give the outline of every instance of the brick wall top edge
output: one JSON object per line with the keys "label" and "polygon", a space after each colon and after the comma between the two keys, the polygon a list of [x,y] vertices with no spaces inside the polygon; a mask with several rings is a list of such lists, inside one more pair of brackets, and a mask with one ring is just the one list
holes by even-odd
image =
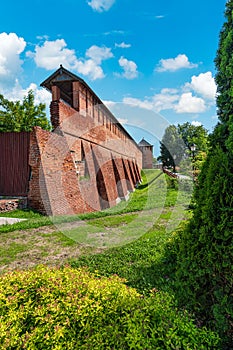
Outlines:
{"label": "brick wall top edge", "polygon": [[59,69],[56,71],[42,83],[40,85],[44,87],[51,92],[51,87],[53,83],[53,81],[57,78],[55,77],[61,75],[59,74],[64,74],[68,76],[69,76],[71,82],[75,82],[76,81],[87,89],[91,94],[94,98],[95,101],[102,106],[105,111],[107,115],[107,118],[115,124],[117,124],[118,127],[122,133],[123,134],[134,143],[137,148],[139,148],[138,144],[135,141],[132,137],[126,130],[112,113],[96,94],[86,82],[78,76],[74,74],[66,69],[61,65]]}

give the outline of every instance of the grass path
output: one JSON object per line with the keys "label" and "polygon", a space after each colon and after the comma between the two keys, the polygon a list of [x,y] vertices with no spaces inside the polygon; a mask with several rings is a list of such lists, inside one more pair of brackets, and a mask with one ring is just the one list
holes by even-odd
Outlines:
{"label": "grass path", "polygon": [[[188,198],[182,195],[179,204],[176,190],[167,190],[165,178],[161,171],[147,171],[142,184],[131,196],[129,202],[122,202],[117,206],[103,212],[93,213],[77,216],[50,219],[37,214],[18,211],[6,215],[11,216],[25,217],[29,220],[13,225],[6,225],[0,228],[0,272],[20,268],[29,268],[41,263],[52,265],[65,263],[72,260],[78,265],[86,264],[91,267],[91,260],[94,269],[99,268],[100,264],[96,259],[100,261],[104,256],[110,269],[105,273],[119,273],[117,260],[119,257],[119,264],[125,263],[124,269],[130,271],[130,267],[135,266],[134,258],[137,260],[135,264],[140,266],[140,256],[144,261],[144,268],[152,263],[149,254],[151,249],[155,250],[153,260],[161,252],[162,246],[171,233],[168,223],[172,215],[180,222],[187,216],[186,210]],[[131,257],[127,263],[121,258],[130,252]],[[144,247],[149,253],[143,256]],[[109,256],[113,260],[108,264]],[[145,248],[149,242],[150,247]],[[115,264],[115,268],[110,268]]]}

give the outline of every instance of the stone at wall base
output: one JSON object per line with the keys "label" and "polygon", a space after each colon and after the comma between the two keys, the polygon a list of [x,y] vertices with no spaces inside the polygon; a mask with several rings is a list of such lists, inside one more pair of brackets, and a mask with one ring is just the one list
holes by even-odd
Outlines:
{"label": "stone at wall base", "polygon": [[17,209],[23,209],[27,208],[27,199],[26,197],[14,198],[1,198],[0,196],[0,213],[3,212],[8,212],[13,211]]}

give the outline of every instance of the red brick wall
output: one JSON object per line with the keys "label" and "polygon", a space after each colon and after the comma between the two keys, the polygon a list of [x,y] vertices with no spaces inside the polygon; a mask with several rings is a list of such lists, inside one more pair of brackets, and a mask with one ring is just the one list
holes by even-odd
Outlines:
{"label": "red brick wall", "polygon": [[31,173],[29,184],[28,203],[29,207],[31,207],[43,213],[48,215],[52,213],[50,208],[49,199],[47,193],[46,185],[42,167],[41,155],[51,134],[47,131],[43,130],[39,127],[35,127],[30,136],[29,167],[30,165]]}
{"label": "red brick wall", "polygon": [[140,171],[142,167],[142,153],[136,144],[129,136],[116,122],[105,106],[96,104],[96,96],[80,83],[73,84],[75,91],[73,98],[73,105],[80,111],[76,110],[63,101],[59,100],[59,93],[58,89],[53,89],[53,100],[50,107],[51,113],[51,120],[54,131],[48,132],[36,127],[31,134],[29,163],[32,175],[29,186],[29,205],[42,212],[51,215],[57,215],[90,212],[113,206],[121,199],[127,198],[129,192],[133,190],[136,184],[140,179]]}

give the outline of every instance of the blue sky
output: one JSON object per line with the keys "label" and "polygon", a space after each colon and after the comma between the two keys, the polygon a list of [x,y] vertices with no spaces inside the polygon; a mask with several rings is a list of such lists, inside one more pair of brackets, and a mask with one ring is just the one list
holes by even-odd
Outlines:
{"label": "blue sky", "polygon": [[[39,84],[58,68],[60,64],[85,80],[102,100],[106,102],[115,115],[122,121],[137,141],[143,136],[153,143],[153,138],[159,118],[163,118],[170,124],[189,122],[203,124],[210,132],[217,122],[215,100],[216,87],[214,81],[215,69],[214,65],[219,35],[224,19],[225,0],[198,0],[191,2],[184,0],[169,0],[165,1],[151,0],[68,0],[64,1],[54,0],[38,0],[30,1],[26,0],[21,2],[4,1],[1,5],[0,40],[0,93],[11,99],[21,99],[30,87],[34,89],[37,101],[49,103],[50,99],[48,92],[40,88]],[[117,116],[114,107],[129,105],[134,109],[138,107],[139,112],[128,116],[123,107]],[[132,125],[136,126],[134,131]]]}

